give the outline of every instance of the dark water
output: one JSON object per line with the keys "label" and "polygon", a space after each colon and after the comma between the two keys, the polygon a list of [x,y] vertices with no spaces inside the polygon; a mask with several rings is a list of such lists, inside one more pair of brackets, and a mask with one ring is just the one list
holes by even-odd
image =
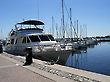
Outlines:
{"label": "dark water", "polygon": [[79,53],[71,53],[67,59],[67,61],[65,63],[66,66],[72,67],[76,68],[90,71],[102,74],[109,75],[110,75],[110,42],[104,42],[102,43],[97,44],[99,45],[95,45],[90,48],[87,48],[87,50],[84,50]]}
{"label": "dark water", "polygon": [[58,62],[56,63],[58,64],[66,66],[75,68],[89,71],[98,73],[108,75],[110,75],[110,42],[101,42],[103,43],[99,43],[96,45],[92,45],[84,49],[79,50],[76,52],[64,53],[60,54],[56,53],[57,54],[46,55],[39,59],[47,61],[52,61],[50,60],[56,61],[58,57],[60,57]]}

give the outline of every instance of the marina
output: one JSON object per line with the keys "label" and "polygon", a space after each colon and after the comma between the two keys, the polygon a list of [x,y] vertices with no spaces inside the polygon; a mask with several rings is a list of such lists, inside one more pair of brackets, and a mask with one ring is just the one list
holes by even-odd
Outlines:
{"label": "marina", "polygon": [[[39,27],[33,28],[26,28],[27,26],[18,30],[18,26],[17,28],[15,25],[16,29],[11,31],[9,35],[9,37],[6,41],[6,45],[4,46],[3,47],[3,51],[4,50],[3,54],[8,57],[21,62],[25,64],[22,66],[32,65],[36,68],[43,71],[44,72],[45,71],[54,74],[59,76],[57,77],[63,77],[67,79],[69,80],[68,82],[74,81],[79,82],[86,82],[84,81],[90,82],[88,81],[95,82],[100,82],[104,80],[105,81],[109,82],[109,79],[108,79],[110,75],[109,68],[110,70],[109,57],[109,49],[110,45],[109,41],[110,41],[109,37],[98,38],[96,37],[89,37],[81,39],[78,38],[75,42],[74,37],[72,42],[70,39],[68,38],[63,41],[57,41],[49,34],[45,34],[42,29],[37,28]],[[38,21],[33,20],[28,20],[17,24],[27,24],[25,25],[31,24],[33,25],[35,25]],[[31,55],[31,62],[28,64],[26,63],[30,61],[29,55]],[[34,62],[37,61],[37,63],[40,59],[41,63],[39,64]],[[33,38],[30,36],[36,36],[39,38],[34,37],[34,41]],[[97,77],[91,77],[91,75],[95,75]],[[57,81],[56,80],[59,82],[58,78],[53,80]],[[55,68],[51,68],[51,66],[55,66]],[[70,70],[73,71],[71,74]],[[43,37],[44,35],[45,37],[44,39]],[[2,52],[2,48],[1,47],[1,50]],[[4,53],[4,52],[6,52],[8,53]],[[90,75],[90,77],[87,76]],[[54,78],[52,77],[51,77],[52,79]],[[34,24],[33,23],[33,21],[34,21]],[[23,39],[26,38],[25,40]],[[30,50],[28,51],[25,50]],[[57,69],[56,67],[57,64]],[[102,74],[100,75],[97,74]],[[66,81],[65,79],[63,80]],[[84,72],[84,76],[83,74]]]}
{"label": "marina", "polygon": [[[37,27],[39,26],[36,25],[44,25],[44,23],[40,21],[34,20],[28,20],[16,24],[14,29],[9,33],[9,36],[6,41],[6,45],[2,47],[4,48],[3,50],[6,52],[15,56],[26,57],[26,61],[23,66],[27,65],[31,65],[33,63],[32,59],[37,59],[47,62],[44,64],[51,65],[57,64],[68,67],[82,70],[87,71],[93,72],[95,73],[102,74],[110,76],[110,72],[109,71],[110,67],[109,60],[110,56],[109,58],[110,38],[108,37],[94,37],[78,38],[64,38],[59,39],[59,41],[54,39],[54,37],[50,34],[43,32],[43,29]],[[21,27],[17,27],[20,26],[17,24],[21,24]],[[36,27],[31,27],[34,26]],[[2,51],[2,49],[0,50]],[[29,25],[31,26],[28,26]],[[106,69],[103,69],[104,68]]]}
{"label": "marina", "polygon": [[[33,65],[33,67],[40,69],[40,70],[48,72],[60,76],[58,77],[63,77],[70,80],[71,81],[72,80],[80,82],[86,82],[84,81],[90,82],[88,81],[94,82],[98,82],[102,81],[102,79],[98,79],[90,76],[91,77],[86,76],[90,74],[90,75],[94,75],[94,74],[98,77],[103,77],[105,81],[106,79],[108,82],[108,76],[110,76],[110,72],[109,71],[110,67],[109,60],[109,54],[110,42],[109,44],[110,39],[108,36],[102,37],[97,37],[75,38],[66,38],[54,39],[54,36],[53,38],[52,34],[45,33],[41,27],[40,28],[37,26],[42,25],[44,25],[44,23],[40,21],[34,20],[26,20],[15,25],[15,29],[12,29],[9,34],[9,36],[3,46],[3,42],[1,39],[1,53],[2,53],[10,58],[14,58],[14,59],[23,63],[24,63],[23,66]],[[61,68],[53,68],[49,67],[53,65],[57,65],[57,67],[61,66],[59,67]],[[43,62],[40,64],[34,62],[37,61],[37,60]],[[67,71],[73,69],[73,73]],[[67,70],[63,70],[61,69],[62,67]],[[87,75],[83,75],[80,73],[83,73]],[[76,72],[74,73],[77,69],[78,70],[76,74]],[[101,74],[101,76],[99,75],[97,74]],[[47,65],[49,65],[48,66],[44,66]],[[107,76],[107,80],[106,78]]]}
{"label": "marina", "polygon": [[110,18],[109,20],[110,14],[109,9],[110,5],[107,3],[110,3],[109,1],[95,1],[89,0],[91,1],[83,0],[84,1],[78,0],[68,0],[70,1],[65,0],[61,0],[57,1],[57,0],[52,1],[46,0],[36,0],[28,1],[24,0],[14,1],[6,1],[2,0],[0,6],[1,10],[0,29],[0,82],[37,82],[35,81],[42,82],[97,82],[110,82],[110,34],[109,30],[110,24],[109,25]]}

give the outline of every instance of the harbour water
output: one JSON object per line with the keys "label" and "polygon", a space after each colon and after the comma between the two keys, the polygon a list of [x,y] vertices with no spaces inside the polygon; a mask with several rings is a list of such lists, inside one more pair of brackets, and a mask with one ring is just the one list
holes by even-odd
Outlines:
{"label": "harbour water", "polygon": [[49,56],[45,56],[45,58],[43,57],[44,58],[39,58],[43,60],[48,60],[49,58],[49,61],[52,60],[56,61],[57,59],[57,57],[59,57],[59,61],[56,63],[58,64],[74,68],[85,70],[97,73],[108,75],[110,75],[110,42],[100,42],[102,43],[98,43],[97,45],[92,45],[86,48],[75,51],[77,52],[72,52],[68,54],[66,53],[65,55],[65,52],[61,58],[60,55],[61,54],[57,54]]}
{"label": "harbour water", "polygon": [[76,53],[70,54],[65,64],[66,66],[73,67],[80,69],[86,70],[102,74],[109,75],[110,75],[110,42],[101,42],[103,43],[99,43],[98,45],[95,45],[91,47],[87,48],[87,50],[83,51],[79,52],[81,53]]}

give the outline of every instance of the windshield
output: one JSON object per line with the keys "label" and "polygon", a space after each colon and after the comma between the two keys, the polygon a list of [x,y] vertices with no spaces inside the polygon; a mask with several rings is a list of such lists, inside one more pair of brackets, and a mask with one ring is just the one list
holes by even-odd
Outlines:
{"label": "windshield", "polygon": [[55,41],[52,35],[48,35],[48,36],[51,41]]}
{"label": "windshield", "polygon": [[34,36],[29,36],[29,37],[31,41],[31,42],[35,42],[46,41],[55,41],[52,35],[32,35]]}
{"label": "windshield", "polygon": [[40,40],[38,36],[29,36],[30,40],[33,42],[40,42]]}
{"label": "windshield", "polygon": [[39,37],[41,40],[42,41],[50,41],[47,35],[39,35]]}

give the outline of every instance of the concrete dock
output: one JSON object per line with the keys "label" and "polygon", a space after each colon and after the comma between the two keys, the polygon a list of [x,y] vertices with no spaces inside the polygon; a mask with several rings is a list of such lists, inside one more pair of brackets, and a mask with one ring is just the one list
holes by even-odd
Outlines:
{"label": "concrete dock", "polygon": [[13,61],[14,60],[9,60],[5,57],[0,55],[0,82],[55,82],[55,81],[41,75],[33,72],[21,66],[20,67],[20,63],[18,64]]}
{"label": "concrete dock", "polygon": [[55,64],[53,65],[49,65],[49,62],[41,61],[42,60],[33,59],[33,61],[34,61],[32,65],[27,66],[23,66],[23,64],[25,61],[25,57],[16,56],[9,54],[5,53],[1,53],[3,54],[0,54],[0,82],[110,82],[110,76],[108,76],[100,74],[90,72],[82,70],[71,68]]}

